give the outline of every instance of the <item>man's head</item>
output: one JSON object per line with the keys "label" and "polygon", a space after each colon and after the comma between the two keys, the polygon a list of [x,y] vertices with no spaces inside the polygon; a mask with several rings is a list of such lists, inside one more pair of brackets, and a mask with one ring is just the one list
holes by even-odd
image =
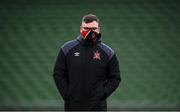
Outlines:
{"label": "man's head", "polygon": [[101,32],[100,31],[99,22],[99,20],[97,16],[92,14],[87,14],[89,15],[85,15],[82,19],[82,22],[80,28],[80,32],[82,32],[84,30],[92,30],[97,33]]}
{"label": "man's head", "polygon": [[80,32],[83,38],[88,40],[89,41],[96,41],[98,35],[99,37],[100,33],[99,20],[97,16],[92,14],[87,14],[89,15],[85,15],[82,19],[82,22],[80,28]]}

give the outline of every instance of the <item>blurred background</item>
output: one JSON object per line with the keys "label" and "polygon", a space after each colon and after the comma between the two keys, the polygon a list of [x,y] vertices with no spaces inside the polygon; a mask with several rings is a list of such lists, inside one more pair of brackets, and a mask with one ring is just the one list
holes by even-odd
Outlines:
{"label": "blurred background", "polygon": [[114,49],[120,62],[120,65],[122,81],[118,89],[108,99],[108,110],[155,109],[180,109],[180,4],[179,0],[94,0],[76,0],[72,1],[68,0],[1,0],[0,3],[0,110],[6,109],[59,110],[63,110],[63,101],[56,88],[54,81],[52,77],[52,73],[55,61],[60,48],[63,44],[65,42],[75,38],[79,35],[79,27],[83,16],[90,13],[97,15],[100,19],[101,29],[103,36],[103,41]]}

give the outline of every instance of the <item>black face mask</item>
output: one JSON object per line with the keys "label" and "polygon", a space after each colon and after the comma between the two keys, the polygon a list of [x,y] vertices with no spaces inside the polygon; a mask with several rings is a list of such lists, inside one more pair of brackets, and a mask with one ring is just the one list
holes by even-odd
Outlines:
{"label": "black face mask", "polygon": [[83,39],[87,40],[86,41],[91,43],[94,42],[102,36],[100,35],[102,34],[98,33],[95,32],[91,30],[87,32],[86,33],[83,37]]}

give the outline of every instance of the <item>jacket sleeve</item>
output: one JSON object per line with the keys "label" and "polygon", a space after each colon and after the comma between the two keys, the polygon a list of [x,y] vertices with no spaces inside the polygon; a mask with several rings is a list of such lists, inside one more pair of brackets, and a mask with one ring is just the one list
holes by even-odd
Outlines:
{"label": "jacket sleeve", "polygon": [[119,65],[116,55],[114,54],[110,60],[107,66],[107,71],[106,76],[107,78],[104,89],[104,94],[105,94],[104,98],[106,98],[112,94],[113,92],[114,91],[115,91],[119,84],[121,80],[120,74]]}
{"label": "jacket sleeve", "polygon": [[61,49],[56,60],[55,67],[54,65],[53,77],[57,88],[59,92],[64,100],[67,100],[67,94],[68,82],[67,78],[68,80],[67,73],[67,68],[65,55],[62,49]]}

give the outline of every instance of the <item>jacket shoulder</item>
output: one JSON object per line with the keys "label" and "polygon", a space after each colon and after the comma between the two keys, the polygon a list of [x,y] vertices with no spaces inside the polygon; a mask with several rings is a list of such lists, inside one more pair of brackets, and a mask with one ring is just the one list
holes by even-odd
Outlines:
{"label": "jacket shoulder", "polygon": [[106,53],[109,58],[110,60],[114,54],[114,50],[110,47],[104,43],[101,43],[97,45]]}
{"label": "jacket shoulder", "polygon": [[80,43],[75,39],[70,41],[65,42],[61,48],[65,55],[74,47]]}

